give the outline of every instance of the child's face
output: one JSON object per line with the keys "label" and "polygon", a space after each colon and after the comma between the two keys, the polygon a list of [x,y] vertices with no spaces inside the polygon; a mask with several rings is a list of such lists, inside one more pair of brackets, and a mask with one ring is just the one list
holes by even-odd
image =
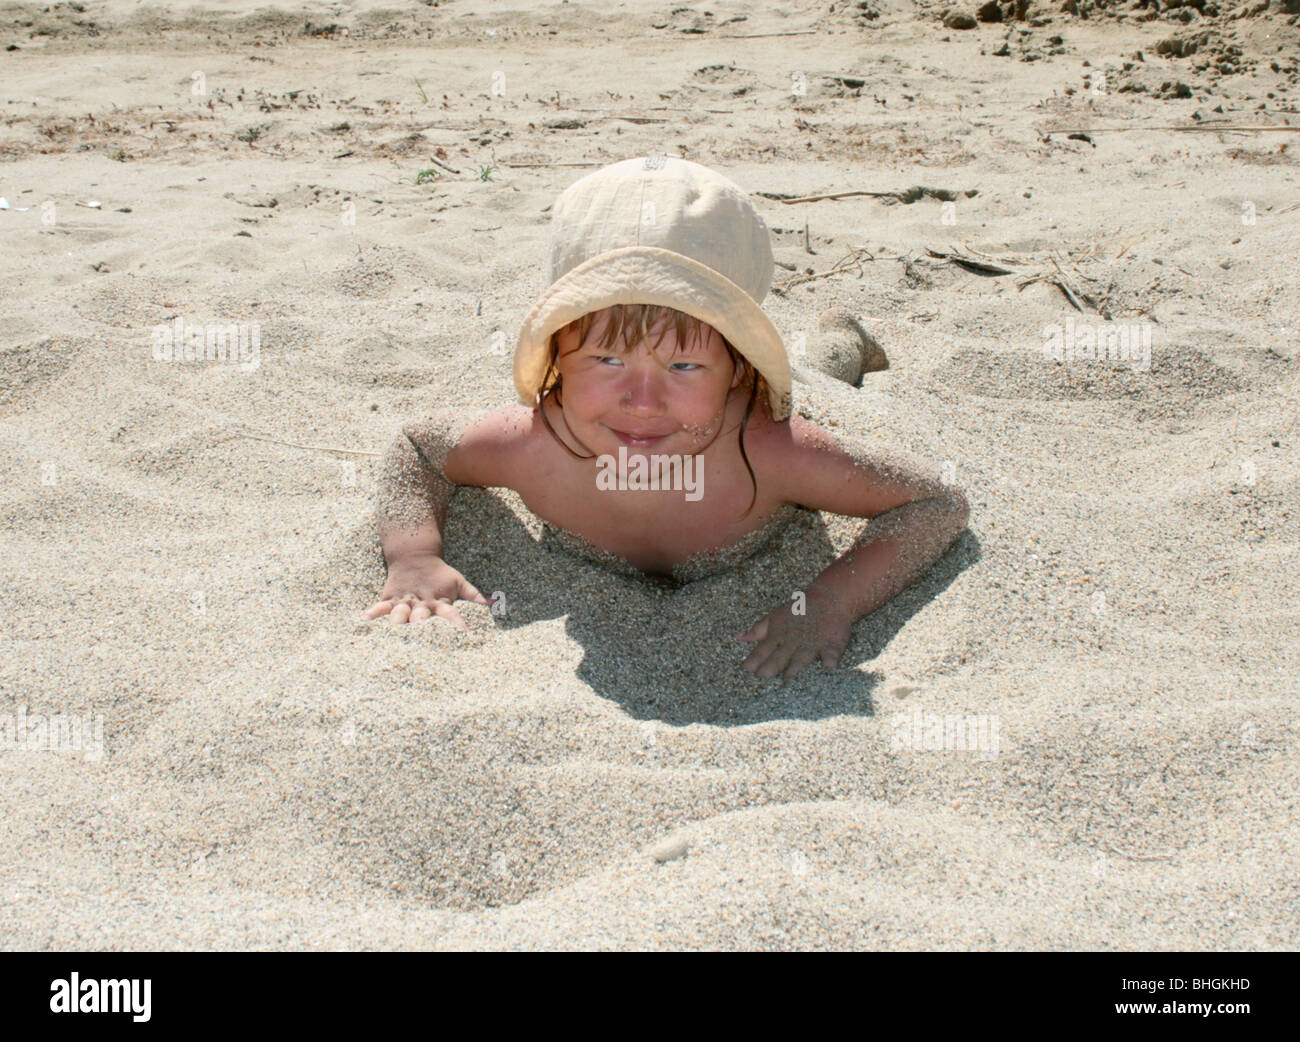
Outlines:
{"label": "child's face", "polygon": [[698,334],[686,331],[683,344],[677,342],[671,315],[665,313],[635,350],[627,352],[619,339],[604,351],[598,346],[610,319],[609,308],[596,313],[585,341],[579,345],[577,329],[567,329],[558,334],[557,366],[563,379],[563,416],[571,431],[594,453],[615,455],[621,445],[630,453],[694,454],[704,450],[717,436],[724,419],[728,392],[740,382],[741,370],[734,365],[717,330],[702,324]]}

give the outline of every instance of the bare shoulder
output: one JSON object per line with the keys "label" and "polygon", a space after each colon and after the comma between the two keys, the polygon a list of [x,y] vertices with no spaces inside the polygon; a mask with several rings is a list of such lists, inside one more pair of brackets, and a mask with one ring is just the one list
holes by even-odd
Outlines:
{"label": "bare shoulder", "polygon": [[783,421],[775,421],[764,403],[745,423],[742,442],[746,457],[753,468],[755,477],[766,499],[780,503],[797,502],[794,496],[799,464],[800,447],[805,439],[803,428],[809,424],[796,414]]}
{"label": "bare shoulder", "polygon": [[950,494],[933,465],[913,455],[857,435],[824,429],[795,413],[787,422],[774,425],[768,456],[783,474],[784,500],[807,508],[858,517],[873,517],[913,500]]}
{"label": "bare shoulder", "polygon": [[443,469],[446,478],[456,484],[484,487],[514,487],[521,464],[531,441],[531,409],[513,403],[493,409],[472,409],[441,412],[446,439],[450,446]]}

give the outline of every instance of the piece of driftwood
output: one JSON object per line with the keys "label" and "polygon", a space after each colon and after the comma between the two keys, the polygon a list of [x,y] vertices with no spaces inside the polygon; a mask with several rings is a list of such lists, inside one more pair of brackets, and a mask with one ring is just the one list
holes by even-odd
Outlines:
{"label": "piece of driftwood", "polygon": [[964,257],[955,252],[945,253],[927,248],[927,254],[935,258],[946,260],[974,273],[989,276],[997,276],[1015,274],[1014,270],[1003,268],[993,264]]}

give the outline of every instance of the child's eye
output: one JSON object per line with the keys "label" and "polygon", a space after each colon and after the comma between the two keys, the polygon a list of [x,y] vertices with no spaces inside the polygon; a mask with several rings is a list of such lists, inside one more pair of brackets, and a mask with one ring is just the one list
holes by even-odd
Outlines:
{"label": "child's eye", "polygon": [[[603,364],[607,362],[612,362],[621,365],[623,359],[613,356],[600,356],[595,359],[599,364]],[[689,367],[680,371],[687,372],[704,367],[696,363],[678,362],[671,365],[675,366],[684,366]]]}

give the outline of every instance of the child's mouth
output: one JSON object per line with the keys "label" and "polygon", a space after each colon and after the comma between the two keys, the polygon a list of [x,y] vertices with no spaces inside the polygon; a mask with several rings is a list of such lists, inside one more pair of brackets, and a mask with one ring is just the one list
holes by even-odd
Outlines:
{"label": "child's mouth", "polygon": [[640,437],[611,428],[610,429],[623,443],[631,447],[650,447],[664,440],[668,435],[658,435],[654,436]]}

